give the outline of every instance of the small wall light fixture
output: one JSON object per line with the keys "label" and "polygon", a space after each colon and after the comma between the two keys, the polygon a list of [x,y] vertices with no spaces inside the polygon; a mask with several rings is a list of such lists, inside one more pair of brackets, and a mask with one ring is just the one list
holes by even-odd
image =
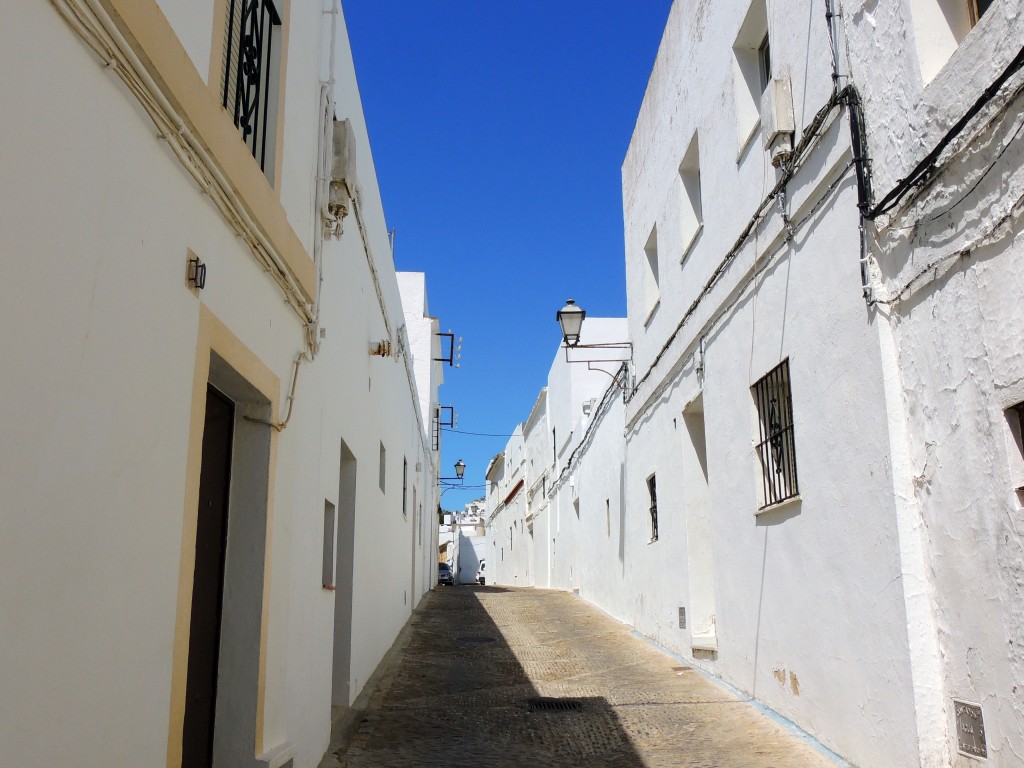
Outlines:
{"label": "small wall light fixture", "polygon": [[207,269],[205,263],[200,260],[197,256],[192,256],[187,263],[187,281],[196,288],[202,290],[205,286]]}

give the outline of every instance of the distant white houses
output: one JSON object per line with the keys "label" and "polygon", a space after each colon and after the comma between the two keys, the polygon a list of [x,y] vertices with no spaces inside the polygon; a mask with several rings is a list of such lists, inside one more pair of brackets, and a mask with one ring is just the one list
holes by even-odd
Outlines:
{"label": "distant white houses", "polygon": [[[1016,0],[888,3],[733,0],[716,4],[674,3],[622,171],[628,316],[621,337],[632,342],[631,362],[621,377],[584,396],[574,385],[587,366],[556,363],[529,416],[488,470],[487,533],[496,583],[570,589],[796,723],[847,761],[860,766],[1018,766],[1024,745],[1024,447],[1024,331],[1023,142],[1024,12]],[[609,339],[586,319],[578,348]]]}
{"label": "distant white houses", "polygon": [[486,561],[486,538],[484,532],[485,499],[481,498],[467,503],[463,511],[444,513],[438,535],[439,562],[447,563],[451,568],[456,584],[475,584],[481,564]]}
{"label": "distant white houses", "polygon": [[40,767],[72,761],[81,766],[232,766],[313,768],[331,739],[332,708],[352,703],[436,576],[438,453],[431,431],[442,375],[423,274],[396,275],[343,17],[338,1],[55,0],[11,5],[0,38],[5,71],[18,73],[0,91],[4,119],[3,170],[0,406],[5,426],[0,448],[0,763]]}

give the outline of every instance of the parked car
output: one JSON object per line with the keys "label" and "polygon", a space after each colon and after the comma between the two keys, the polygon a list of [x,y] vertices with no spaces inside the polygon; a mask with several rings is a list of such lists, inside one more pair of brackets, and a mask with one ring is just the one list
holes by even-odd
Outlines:
{"label": "parked car", "polygon": [[438,584],[454,585],[454,580],[450,566],[444,562],[438,562]]}
{"label": "parked car", "polygon": [[485,575],[486,561],[481,559],[479,568],[476,574],[476,582],[481,585],[485,585]]}

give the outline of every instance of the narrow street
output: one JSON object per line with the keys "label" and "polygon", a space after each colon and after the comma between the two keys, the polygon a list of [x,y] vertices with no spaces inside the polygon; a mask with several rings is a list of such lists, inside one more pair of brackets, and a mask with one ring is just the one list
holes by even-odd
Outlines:
{"label": "narrow street", "polygon": [[[553,591],[464,586],[438,589],[427,595],[373,681],[362,711],[356,712],[346,733],[339,734],[321,766],[355,768],[421,766],[585,766],[605,768],[691,766],[705,768],[778,768],[834,765],[826,756],[723,688],[632,634],[627,628],[571,594]],[[556,700],[539,704],[559,709],[537,710],[537,699]]]}

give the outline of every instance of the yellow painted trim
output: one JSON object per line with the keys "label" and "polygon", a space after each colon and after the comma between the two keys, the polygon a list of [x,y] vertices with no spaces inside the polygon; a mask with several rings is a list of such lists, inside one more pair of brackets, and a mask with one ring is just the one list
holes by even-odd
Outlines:
{"label": "yellow painted trim", "polygon": [[[191,406],[185,485],[185,496],[175,628],[173,640],[171,688],[167,752],[167,768],[181,768],[192,594],[195,562],[195,547],[207,388],[211,353],[215,352],[269,400],[271,413],[278,413],[281,385],[280,380],[255,353],[248,349],[212,311],[200,304]],[[263,752],[264,713],[273,519],[274,480],[276,469],[277,432],[271,431],[263,595],[261,626],[256,735],[256,755]]]}
{"label": "yellow painted trim", "polygon": [[[185,120],[189,129],[210,153],[244,207],[282,258],[302,290],[306,301],[311,302],[315,294],[316,276],[313,260],[289,222],[279,197],[239,136],[238,132],[217,97],[219,75],[207,86],[155,0],[100,0],[149,73],[163,90],[163,94]],[[281,62],[281,82],[275,169],[275,178],[280,179],[280,167],[283,144],[284,99],[288,34],[286,30]],[[286,3],[281,20],[286,21],[291,3]]]}

